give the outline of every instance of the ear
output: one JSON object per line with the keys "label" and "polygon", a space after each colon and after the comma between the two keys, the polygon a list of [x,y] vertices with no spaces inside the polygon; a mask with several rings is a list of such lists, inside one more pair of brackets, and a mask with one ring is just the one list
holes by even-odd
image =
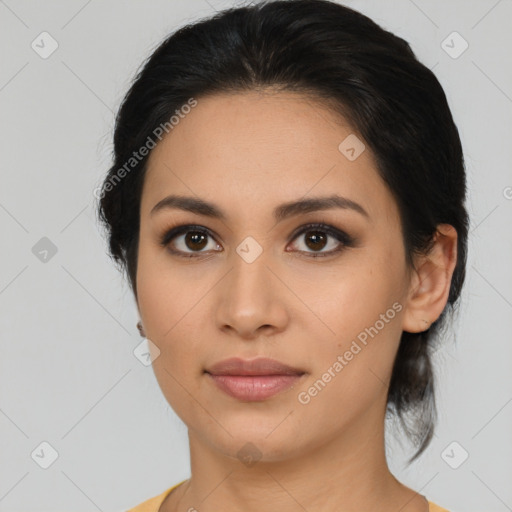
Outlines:
{"label": "ear", "polygon": [[453,272],[457,261],[457,233],[454,227],[448,224],[439,224],[434,239],[433,245],[428,254],[417,257],[410,284],[408,297],[403,318],[402,327],[404,331],[414,333],[426,331],[430,326],[441,314],[446,305],[448,299]]}

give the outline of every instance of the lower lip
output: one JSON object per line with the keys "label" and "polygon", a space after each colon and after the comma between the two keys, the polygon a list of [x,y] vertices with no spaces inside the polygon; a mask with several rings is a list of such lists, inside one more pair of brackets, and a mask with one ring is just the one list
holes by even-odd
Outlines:
{"label": "lower lip", "polygon": [[269,375],[247,376],[215,375],[207,374],[222,391],[231,396],[237,399],[247,401],[260,401],[271,397],[291,387],[298,382],[302,375]]}

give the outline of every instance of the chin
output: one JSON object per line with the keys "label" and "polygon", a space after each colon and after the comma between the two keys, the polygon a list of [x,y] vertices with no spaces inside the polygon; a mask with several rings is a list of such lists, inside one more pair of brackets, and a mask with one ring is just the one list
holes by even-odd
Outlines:
{"label": "chin", "polygon": [[267,421],[258,421],[253,418],[244,422],[240,420],[235,423],[222,423],[231,436],[220,427],[216,430],[216,434],[213,438],[211,430],[203,434],[206,438],[211,447],[227,456],[238,460],[249,468],[258,462],[277,462],[286,460],[294,456],[302,450],[297,441],[297,434],[290,431],[290,426],[278,425],[284,418],[280,417]]}

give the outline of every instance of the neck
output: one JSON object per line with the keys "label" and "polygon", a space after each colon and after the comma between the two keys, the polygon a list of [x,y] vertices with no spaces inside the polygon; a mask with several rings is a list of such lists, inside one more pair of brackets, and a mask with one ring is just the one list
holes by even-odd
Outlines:
{"label": "neck", "polygon": [[[235,458],[223,454],[189,430],[189,438],[191,461],[191,478],[177,489],[174,499],[162,505],[161,511],[187,510],[235,512],[241,510],[252,512],[271,509],[286,512],[308,511],[343,512],[377,511],[382,512],[428,512],[428,504],[424,497],[401,484],[390,472],[386,461],[384,435],[384,410],[381,409],[372,419],[367,412],[358,422],[342,433],[338,432],[326,443],[301,449],[300,454],[284,459],[268,461],[263,458],[248,467]],[[376,429],[375,424],[380,424],[382,428]]]}

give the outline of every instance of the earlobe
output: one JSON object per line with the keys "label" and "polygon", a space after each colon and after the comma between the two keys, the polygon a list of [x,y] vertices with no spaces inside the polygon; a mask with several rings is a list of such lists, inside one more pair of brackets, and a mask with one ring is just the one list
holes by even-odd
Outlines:
{"label": "earlobe", "polygon": [[146,335],[141,321],[140,320],[137,324],[137,327],[139,331],[140,335],[140,336],[144,338]]}
{"label": "earlobe", "polygon": [[452,277],[457,261],[457,233],[454,227],[448,224],[439,224],[437,230],[432,247],[428,253],[417,258],[410,285],[408,298],[404,313],[402,330],[413,333],[426,331],[430,326],[441,314],[445,307],[448,300]]}

